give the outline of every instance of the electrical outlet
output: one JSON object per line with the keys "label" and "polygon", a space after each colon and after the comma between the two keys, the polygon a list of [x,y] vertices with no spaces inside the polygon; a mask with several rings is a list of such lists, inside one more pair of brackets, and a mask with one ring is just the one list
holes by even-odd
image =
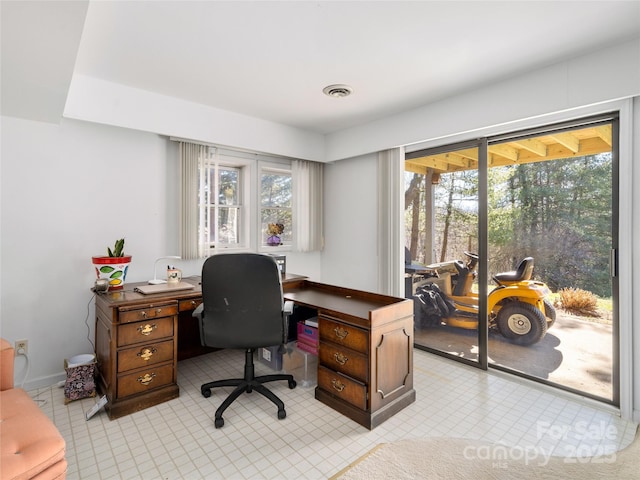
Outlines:
{"label": "electrical outlet", "polygon": [[18,355],[24,354],[24,355],[28,354],[28,340],[24,339],[22,340],[16,340],[15,343],[15,354]]}

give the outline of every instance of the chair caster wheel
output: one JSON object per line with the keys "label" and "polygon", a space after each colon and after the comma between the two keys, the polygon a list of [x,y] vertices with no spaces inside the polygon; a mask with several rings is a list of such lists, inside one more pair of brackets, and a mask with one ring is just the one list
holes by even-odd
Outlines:
{"label": "chair caster wheel", "polygon": [[283,408],[282,410],[278,410],[278,419],[282,419],[286,418],[286,412]]}
{"label": "chair caster wheel", "polygon": [[290,389],[294,389],[295,388],[297,384],[295,380],[290,380],[288,383],[288,385]]}
{"label": "chair caster wheel", "polygon": [[214,424],[215,426],[215,428],[219,428],[223,427],[224,423],[224,419],[220,417],[221,418],[215,418]]}
{"label": "chair caster wheel", "polygon": [[202,394],[204,398],[209,398],[211,395],[211,389],[207,388],[201,388],[201,394]]}

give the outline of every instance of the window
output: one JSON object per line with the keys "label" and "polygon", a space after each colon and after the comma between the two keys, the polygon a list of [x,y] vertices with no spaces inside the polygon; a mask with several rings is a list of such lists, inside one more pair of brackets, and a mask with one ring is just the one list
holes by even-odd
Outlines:
{"label": "window", "polygon": [[274,157],[238,151],[219,149],[215,147],[178,140],[181,168],[181,210],[180,251],[183,259],[204,258],[223,249],[268,252],[296,249],[302,252],[322,250],[322,185],[323,169],[321,163]]}
{"label": "window", "polygon": [[260,246],[292,246],[292,175],[289,169],[265,166],[261,169],[260,178],[260,213],[261,237]]}
{"label": "window", "polygon": [[242,185],[242,169],[223,165],[217,162],[206,164],[203,178],[204,186],[201,190],[200,201],[200,209],[204,214],[204,221],[199,227],[204,230],[199,233],[208,241],[210,248],[221,247],[234,247],[240,245],[243,240],[241,231],[243,208],[241,201]]}
{"label": "window", "polygon": [[207,148],[205,154],[201,156],[197,169],[197,191],[198,213],[197,226],[200,250],[205,257],[219,249],[247,249],[251,244],[249,222],[251,198],[249,185],[251,173],[251,162],[246,159],[222,153],[214,148]]}

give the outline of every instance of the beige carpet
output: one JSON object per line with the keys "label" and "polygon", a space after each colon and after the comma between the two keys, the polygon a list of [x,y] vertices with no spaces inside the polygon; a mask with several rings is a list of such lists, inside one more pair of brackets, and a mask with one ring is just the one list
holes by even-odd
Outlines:
{"label": "beige carpet", "polygon": [[629,447],[617,452],[591,457],[579,452],[579,458],[568,458],[551,456],[541,448],[514,447],[486,443],[478,441],[443,437],[427,439],[406,440],[379,445],[359,459],[332,477],[331,480],[420,479],[464,479],[485,480],[520,479],[551,480],[568,479],[627,480],[640,479],[640,434],[638,429],[635,439]]}

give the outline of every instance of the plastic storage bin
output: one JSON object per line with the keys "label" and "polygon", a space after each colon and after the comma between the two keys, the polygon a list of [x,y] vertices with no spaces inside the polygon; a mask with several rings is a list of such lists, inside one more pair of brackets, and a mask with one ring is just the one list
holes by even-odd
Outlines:
{"label": "plastic storage bin", "polygon": [[290,342],[287,346],[285,354],[283,354],[283,369],[285,373],[293,375],[298,385],[304,388],[315,386],[317,383],[317,370],[318,362],[317,355],[307,352],[296,347],[296,342]]}

